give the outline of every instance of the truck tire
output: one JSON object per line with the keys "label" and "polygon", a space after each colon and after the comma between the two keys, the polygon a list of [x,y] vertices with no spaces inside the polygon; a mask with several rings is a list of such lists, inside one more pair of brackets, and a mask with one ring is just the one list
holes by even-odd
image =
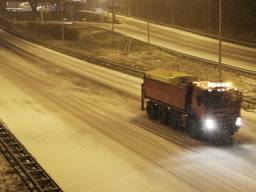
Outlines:
{"label": "truck tire", "polygon": [[191,138],[198,139],[202,139],[202,132],[199,126],[199,122],[198,122],[197,118],[192,117],[190,118],[189,119],[187,124],[187,128],[188,134],[189,134]]}
{"label": "truck tire", "polygon": [[229,132],[232,137],[238,130],[238,128],[234,126],[232,126],[229,128]]}
{"label": "truck tire", "polygon": [[168,123],[170,127],[170,128],[175,129],[177,129],[176,124],[176,111],[174,109],[170,109],[169,111],[168,118]]}
{"label": "truck tire", "polygon": [[158,105],[157,105],[153,102],[152,101],[148,101],[147,103],[146,110],[148,115],[150,119],[155,120],[157,120],[158,116]]}
{"label": "truck tire", "polygon": [[181,119],[179,118],[181,118],[179,113],[174,109],[170,109],[168,116],[168,122],[170,127],[175,130],[180,131],[181,129],[181,121],[180,123]]}
{"label": "truck tire", "polygon": [[164,124],[168,124],[168,118],[169,112],[167,107],[165,106],[161,106],[159,107],[159,111],[160,115],[159,113],[160,123]]}
{"label": "truck tire", "polygon": [[182,130],[182,123],[183,125],[182,114],[180,112],[176,111],[175,116],[175,130]]}

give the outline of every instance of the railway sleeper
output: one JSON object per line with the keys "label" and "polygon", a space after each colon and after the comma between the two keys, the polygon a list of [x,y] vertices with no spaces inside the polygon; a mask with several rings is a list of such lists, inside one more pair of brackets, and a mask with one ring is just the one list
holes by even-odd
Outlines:
{"label": "railway sleeper", "polygon": [[24,163],[24,161],[32,159],[31,158],[31,156],[29,155],[22,155],[20,156],[16,156],[16,157],[22,164],[22,160]]}
{"label": "railway sleeper", "polygon": [[43,173],[43,170],[39,169],[34,170],[36,169],[28,171],[28,173],[29,173],[33,176],[40,176],[38,175]]}
{"label": "railway sleeper", "polygon": [[12,152],[10,153],[17,154],[24,154],[26,152],[22,149],[15,149],[10,151]]}
{"label": "railway sleeper", "polygon": [[50,189],[52,189],[56,187],[52,181],[53,180],[50,180],[48,181],[43,184],[39,184],[43,190]]}
{"label": "railway sleeper", "polygon": [[[26,168],[28,172],[33,172],[34,171],[41,170],[39,166],[38,168],[38,165],[24,165]],[[46,176],[43,174],[39,175],[38,173],[37,178],[37,179],[41,178],[45,178]]]}
{"label": "railway sleeper", "polygon": [[1,130],[0,133],[0,138],[1,136],[1,135],[8,134],[9,136],[9,133],[5,130]]}
{"label": "railway sleeper", "polygon": [[48,178],[48,177],[42,169],[37,167],[36,169],[28,170],[28,171],[31,175],[31,177],[32,175],[34,179],[41,179]]}
{"label": "railway sleeper", "polygon": [[12,148],[19,147],[20,147],[20,144],[18,143],[12,143],[8,144],[8,147]]}
{"label": "railway sleeper", "polygon": [[10,137],[9,133],[5,132],[0,132],[0,137],[3,138]]}
{"label": "railway sleeper", "polygon": [[61,190],[58,188],[54,188],[56,187],[52,188],[42,190],[45,192],[59,192]]}
{"label": "railway sleeper", "polygon": [[27,159],[31,156],[29,155],[24,151],[21,151],[23,152],[13,154],[14,156],[15,157],[21,161],[21,163],[27,162]]}
{"label": "railway sleeper", "polygon": [[1,126],[0,127],[0,132],[4,132],[2,131],[7,132],[7,129],[5,127]]}
{"label": "railway sleeper", "polygon": [[24,149],[19,146],[13,146],[9,147],[11,151],[17,151],[21,150],[26,151]]}
{"label": "railway sleeper", "polygon": [[35,167],[36,167],[37,163],[35,162],[26,162],[21,164],[23,165],[27,168],[31,169]]}
{"label": "railway sleeper", "polygon": [[56,192],[62,191],[58,186],[50,177],[40,166],[34,159],[26,150],[23,145],[19,143],[19,142],[15,137],[7,128],[1,120],[0,121],[0,143],[1,143],[3,147],[2,151],[7,160],[8,160],[14,169],[19,175],[21,178],[26,184],[30,190],[31,191],[44,191],[53,192],[58,191]]}
{"label": "railway sleeper", "polygon": [[49,178],[39,178],[41,179],[36,179],[36,181],[39,185],[44,187],[45,189],[47,184],[48,186],[49,184],[52,185],[51,181],[53,181]]}
{"label": "railway sleeper", "polygon": [[8,144],[11,143],[17,142],[16,141],[14,138],[10,137],[8,138],[4,138],[3,141]]}

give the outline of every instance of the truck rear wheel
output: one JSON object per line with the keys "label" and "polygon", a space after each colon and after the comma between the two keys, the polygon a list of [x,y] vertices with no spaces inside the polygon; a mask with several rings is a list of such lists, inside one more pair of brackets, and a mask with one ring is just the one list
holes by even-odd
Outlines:
{"label": "truck rear wheel", "polygon": [[179,114],[179,112],[174,109],[170,109],[169,112],[168,116],[168,120],[169,126],[173,129],[177,130],[181,130],[181,125],[182,124],[181,120],[182,122],[181,118],[181,114]]}
{"label": "truck rear wheel", "polygon": [[158,105],[151,101],[148,101],[147,103],[146,110],[148,115],[150,119],[155,120],[157,120],[158,116]]}
{"label": "truck rear wheel", "polygon": [[168,120],[169,126],[173,129],[177,129],[176,124],[176,111],[174,109],[170,109],[169,112],[168,116]]}
{"label": "truck rear wheel", "polygon": [[159,114],[160,112],[159,118],[160,116],[160,122],[163,124],[168,124],[168,116],[169,112],[167,107],[165,106],[160,106],[159,109]]}

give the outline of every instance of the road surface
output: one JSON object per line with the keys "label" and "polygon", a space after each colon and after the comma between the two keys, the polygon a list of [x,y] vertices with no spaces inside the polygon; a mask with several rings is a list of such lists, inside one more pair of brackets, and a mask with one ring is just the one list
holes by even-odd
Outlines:
{"label": "road surface", "polygon": [[3,120],[53,178],[65,191],[76,192],[163,192],[206,191],[210,192],[229,191],[254,191],[256,187],[256,138],[255,113],[244,112],[245,122],[243,129],[236,135],[234,145],[227,147],[216,147],[207,145],[191,139],[186,135],[154,122],[149,121],[144,113],[139,110],[140,104],[140,79],[91,64],[53,51],[20,39],[0,30],[0,85],[1,89],[0,100],[0,116]]}
{"label": "road surface", "polygon": [[[201,58],[217,62],[218,60],[219,47],[218,40],[200,35],[161,25],[157,24],[150,23],[149,27],[150,31],[150,43],[166,48],[174,50],[183,53]],[[250,70],[256,72],[256,49],[243,46],[226,42],[223,42],[223,63],[239,68]],[[117,19],[122,24],[115,24],[115,31],[119,32],[132,37],[146,42],[148,41],[147,34],[147,24],[145,21],[129,17],[118,15]],[[109,25],[100,24],[98,25],[109,29],[112,27]]]}

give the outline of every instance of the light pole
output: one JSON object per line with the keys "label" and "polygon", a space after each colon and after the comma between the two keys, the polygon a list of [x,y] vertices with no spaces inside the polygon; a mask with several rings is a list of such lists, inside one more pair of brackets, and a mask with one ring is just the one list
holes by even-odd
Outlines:
{"label": "light pole", "polygon": [[208,0],[208,23],[209,21],[208,28],[208,32],[211,33],[211,27],[212,29],[211,22],[211,17],[212,13],[211,6],[212,5],[211,0]]}
{"label": "light pole", "polygon": [[150,43],[150,23],[148,18],[147,21],[147,42]]}
{"label": "light pole", "polygon": [[219,40],[219,81],[222,81],[222,0],[219,0],[219,32],[218,36]]}
{"label": "light pole", "polygon": [[130,16],[131,16],[131,8],[130,1],[128,0],[124,1],[126,2],[127,11],[126,9],[127,12],[127,15]]}
{"label": "light pole", "polygon": [[108,8],[110,11],[111,9],[112,17],[112,29],[111,29],[113,33],[115,31],[115,27],[116,17],[116,13],[119,8],[120,8],[118,4],[115,4],[115,3],[111,1],[110,3],[109,1]]}
{"label": "light pole", "polygon": [[63,18],[63,10],[64,12],[63,4],[63,0],[60,1],[60,5],[61,19],[61,34],[63,42],[65,39],[64,27]]}
{"label": "light pole", "polygon": [[114,6],[112,9],[112,30],[114,33],[115,29],[115,22],[116,18],[115,20],[116,16],[116,12]]}
{"label": "light pole", "polygon": [[45,7],[46,6],[42,5],[41,6],[40,12],[41,22],[44,22],[44,11]]}
{"label": "light pole", "polygon": [[171,25],[174,25],[174,8],[175,4],[174,0],[170,0],[171,7],[170,5],[171,9]]}
{"label": "light pole", "polygon": [[74,2],[71,2],[70,7],[70,16],[72,24],[73,24],[74,20],[74,9],[75,5]]}
{"label": "light pole", "polygon": [[147,4],[147,42],[150,43],[150,0],[145,0],[147,1],[146,6]]}
{"label": "light pole", "polygon": [[19,16],[18,9],[19,5],[18,7],[18,1],[16,1],[16,22],[18,25]]}

